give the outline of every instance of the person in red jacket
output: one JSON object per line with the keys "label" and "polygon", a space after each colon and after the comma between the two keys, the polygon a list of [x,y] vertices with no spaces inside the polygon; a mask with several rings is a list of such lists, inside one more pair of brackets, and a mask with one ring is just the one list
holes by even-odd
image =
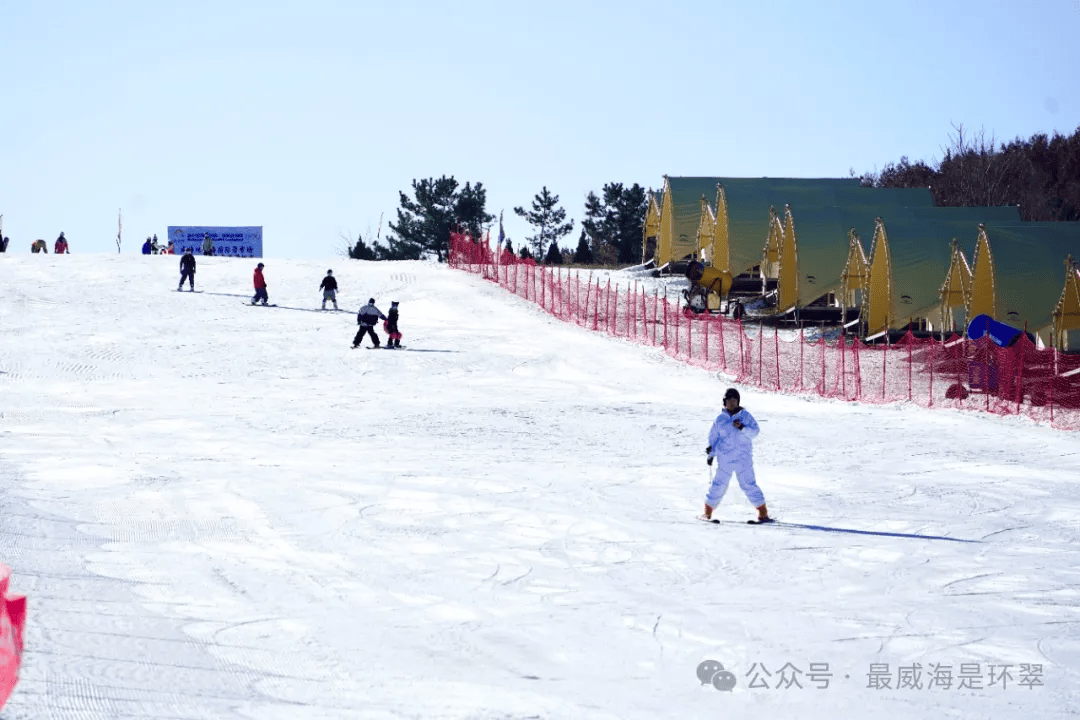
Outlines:
{"label": "person in red jacket", "polygon": [[63,232],[61,232],[54,245],[54,254],[69,254],[69,246]]}
{"label": "person in red jacket", "polygon": [[267,286],[263,274],[264,263],[259,262],[255,270],[253,280],[255,291],[255,295],[251,302],[252,306],[256,304],[261,300],[262,305],[266,306],[268,302]]}

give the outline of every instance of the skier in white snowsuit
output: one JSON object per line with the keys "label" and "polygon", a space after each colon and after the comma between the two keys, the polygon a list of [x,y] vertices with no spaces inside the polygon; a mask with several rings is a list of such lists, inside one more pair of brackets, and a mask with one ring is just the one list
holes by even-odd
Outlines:
{"label": "skier in white snowsuit", "polygon": [[740,397],[737,390],[729,387],[724,396],[724,409],[714,422],[709,432],[709,445],[706,451],[709,466],[715,461],[717,466],[715,475],[705,499],[704,518],[709,519],[726,492],[732,473],[736,474],[740,487],[758,511],[759,517],[754,523],[773,522],[768,515],[764,494],[756,483],[752,452],[752,441],[759,433],[759,426],[751,414],[739,405]]}

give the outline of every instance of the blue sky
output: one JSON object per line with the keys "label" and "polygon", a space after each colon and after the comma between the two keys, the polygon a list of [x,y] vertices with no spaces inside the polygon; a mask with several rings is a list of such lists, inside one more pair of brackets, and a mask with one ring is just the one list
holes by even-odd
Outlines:
{"label": "blue sky", "polygon": [[52,241],[63,229],[74,252],[114,252],[118,209],[124,209],[124,252],[137,252],[144,238],[171,225],[263,225],[267,257],[324,257],[345,246],[341,234],[374,233],[382,212],[384,233],[412,179],[448,175],[487,187],[489,212],[505,211],[506,230],[517,246],[529,228],[511,209],[528,203],[543,185],[559,196],[570,218],[580,221],[585,195],[612,181],[658,188],[664,175],[835,177],[874,169],[902,157],[937,158],[956,122],[1004,140],[1039,133],[1072,133],[1080,124],[1080,0],[1055,0],[1023,6],[1004,2],[819,3],[595,2],[500,3],[196,2],[3,3],[0,86],[0,212],[14,252],[26,252],[35,237]]}

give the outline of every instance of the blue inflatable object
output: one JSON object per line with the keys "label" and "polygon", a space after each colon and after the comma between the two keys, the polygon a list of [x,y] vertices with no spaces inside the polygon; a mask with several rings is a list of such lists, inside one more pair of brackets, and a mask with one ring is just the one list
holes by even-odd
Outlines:
{"label": "blue inflatable object", "polygon": [[997,321],[985,314],[981,314],[974,317],[968,325],[967,334],[970,339],[977,340],[985,335],[990,337],[991,341],[1001,347],[1010,347],[1023,335],[1024,331]]}

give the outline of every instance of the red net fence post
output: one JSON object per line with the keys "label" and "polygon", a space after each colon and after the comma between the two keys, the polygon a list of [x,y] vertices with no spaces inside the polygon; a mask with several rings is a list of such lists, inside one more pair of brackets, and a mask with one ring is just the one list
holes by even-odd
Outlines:
{"label": "red net fence post", "polygon": [[796,390],[802,392],[804,388],[804,378],[803,374],[804,366],[804,351],[806,342],[804,328],[800,326],[799,331],[799,369],[796,384]]}
{"label": "red net fence post", "polygon": [[846,347],[846,337],[842,330],[838,342],[840,353],[840,365],[839,369],[840,383],[840,389],[841,397],[846,400],[850,398],[847,393],[847,378],[846,355],[845,351]]}
{"label": "red net fence post", "polygon": [[605,290],[605,333],[608,335],[614,335],[614,327],[612,307],[612,303],[613,295],[610,275]]}
{"label": "red net fence post", "polygon": [[782,387],[781,378],[780,360],[779,327],[774,327],[774,344],[775,366],[776,377],[775,378],[775,390],[780,391]]}
{"label": "red net fence post", "polygon": [[928,385],[927,406],[932,408],[934,404],[934,384],[935,358],[939,344],[933,341],[930,345],[928,366],[929,370],[927,374],[929,381]]}
{"label": "red net fence post", "polygon": [[586,287],[585,302],[583,308],[583,312],[580,324],[584,327],[588,327],[588,317],[590,302],[593,296],[592,289],[592,276],[591,272]]}
{"label": "red net fence post", "polygon": [[540,268],[540,284],[541,288],[540,303],[540,308],[546,310],[547,290],[547,283],[546,281],[548,273],[547,268]]}
{"label": "red net fence post", "polygon": [[710,315],[706,315],[704,327],[703,350],[703,365],[705,368],[709,368],[710,364],[709,341],[710,327],[712,323],[712,318]]}
{"label": "red net fence post", "polygon": [[694,360],[693,345],[693,319],[690,314],[685,312],[684,316],[686,320],[687,352],[688,361],[692,364]]}
{"label": "red net fence post", "polygon": [[676,306],[672,312],[674,328],[674,350],[672,354],[673,357],[678,357],[680,353],[680,329],[682,322],[682,318]]}
{"label": "red net fence post", "polygon": [[668,307],[667,298],[665,297],[663,301],[663,346],[666,353],[669,349],[668,340],[667,324],[668,316]]}
{"label": "red net fence post", "polygon": [[828,394],[826,383],[826,343],[823,331],[819,339],[820,347],[821,345],[820,372],[821,379],[818,388],[819,395],[823,396],[827,396]]}
{"label": "red net fence post", "polygon": [[598,277],[594,303],[595,308],[594,317],[594,331],[600,332],[601,326],[600,316],[599,311],[602,304],[605,309],[605,318],[604,325],[606,329],[606,318],[607,296],[604,292],[604,287]]}
{"label": "red net fence post", "polygon": [[26,597],[8,594],[11,571],[7,566],[0,565],[0,709],[7,702],[17,683],[23,654],[26,613]]}
{"label": "red net fence post", "polygon": [[725,341],[725,328],[726,324],[722,315],[719,319],[719,349],[721,365],[721,368],[726,372],[728,368]]}

